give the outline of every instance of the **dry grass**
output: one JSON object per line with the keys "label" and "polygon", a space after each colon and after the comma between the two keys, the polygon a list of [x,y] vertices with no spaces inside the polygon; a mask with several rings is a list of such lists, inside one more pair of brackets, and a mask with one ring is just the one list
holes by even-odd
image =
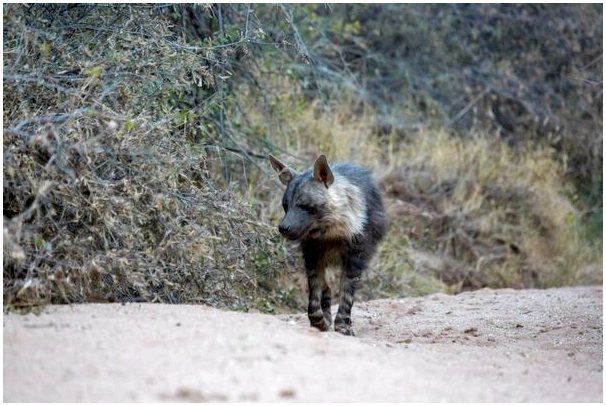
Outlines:
{"label": "dry grass", "polygon": [[[401,132],[394,130],[376,134],[376,114],[368,108],[356,108],[355,98],[345,98],[327,110],[315,103],[300,104],[301,96],[295,92],[287,96],[278,89],[289,85],[272,83],[280,100],[268,104],[282,108],[275,121],[265,120],[269,112],[250,104],[247,113],[275,145],[293,155],[287,158],[294,167],[306,168],[321,151],[334,160],[356,162],[373,168],[385,194],[390,220],[390,228],[360,294],[363,298],[424,294],[437,291],[456,292],[488,286],[521,288],[557,286],[588,283],[601,283],[601,249],[583,238],[580,214],[572,204],[574,191],[565,180],[565,167],[554,155],[551,149],[528,144],[512,148],[498,138],[481,136],[465,139],[450,135],[441,129]],[[281,215],[280,198],[259,187],[256,191],[273,203],[261,209],[268,221],[276,223]],[[272,134],[274,128],[284,128],[287,136]]]}
{"label": "dry grass", "polygon": [[580,276],[588,266],[601,263],[601,253],[598,247],[592,247],[581,236],[580,217],[571,202],[572,192],[563,181],[565,168],[559,164],[548,149],[518,147],[514,150],[498,140],[485,138],[461,139],[439,132],[435,134],[421,134],[403,145],[392,163],[392,168],[382,180],[386,193],[390,197],[393,212],[403,221],[410,222],[412,234],[410,238],[417,240],[416,248],[435,253],[442,257],[444,263],[436,276],[459,290],[485,286],[498,287],[545,287],[591,282],[601,282],[601,273]]}

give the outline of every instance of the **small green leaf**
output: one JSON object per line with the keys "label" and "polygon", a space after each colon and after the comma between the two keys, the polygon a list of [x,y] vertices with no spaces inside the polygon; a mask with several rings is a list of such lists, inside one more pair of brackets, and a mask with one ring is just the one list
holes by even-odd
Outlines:
{"label": "small green leaf", "polygon": [[49,57],[50,56],[51,48],[50,44],[47,42],[42,42],[44,43],[40,44],[40,54],[45,57]]}
{"label": "small green leaf", "polygon": [[36,249],[39,250],[44,246],[45,242],[45,241],[40,235],[36,235],[34,239],[34,244]]}
{"label": "small green leaf", "polygon": [[88,77],[99,78],[101,77],[103,72],[103,68],[100,66],[94,66],[96,67],[92,67],[84,69],[84,75]]}
{"label": "small green leaf", "polygon": [[133,120],[129,120],[124,124],[125,131],[129,132],[133,130],[137,127],[134,121]]}

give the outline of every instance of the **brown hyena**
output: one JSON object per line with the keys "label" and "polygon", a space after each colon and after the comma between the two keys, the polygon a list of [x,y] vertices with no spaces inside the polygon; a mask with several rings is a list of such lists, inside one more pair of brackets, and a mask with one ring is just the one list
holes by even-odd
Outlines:
{"label": "brown hyena", "polygon": [[368,170],[351,164],[336,164],[330,167],[325,156],[321,154],[315,162],[313,169],[302,173],[298,173],[269,154],[271,165],[279,174],[280,181],[287,186],[282,202],[285,214],[279,225],[279,231],[286,238],[300,242],[308,278],[309,296],[308,314],[311,325],[326,332],[332,324],[331,305],[331,292],[325,277],[326,266],[340,265],[342,270],[339,308],[334,323],[334,329],[346,335],[354,335],[351,324],[351,312],[356,288],[366,267],[386,229],[385,213],[379,191]]}

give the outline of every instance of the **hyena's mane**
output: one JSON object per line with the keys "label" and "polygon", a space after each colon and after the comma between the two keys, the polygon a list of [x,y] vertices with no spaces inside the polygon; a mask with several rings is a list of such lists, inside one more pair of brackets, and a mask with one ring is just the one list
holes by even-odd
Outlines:
{"label": "hyena's mane", "polygon": [[363,188],[356,181],[355,177],[359,177],[363,175],[362,170],[346,164],[338,164],[333,166],[334,182],[327,191],[326,209],[326,221],[331,225],[327,229],[326,238],[343,238],[349,240],[357,238],[363,233],[368,222],[367,201]]}

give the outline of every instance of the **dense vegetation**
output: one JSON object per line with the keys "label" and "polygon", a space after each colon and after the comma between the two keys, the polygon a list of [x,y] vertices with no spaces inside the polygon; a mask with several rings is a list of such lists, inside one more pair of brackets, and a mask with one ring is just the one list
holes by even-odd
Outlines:
{"label": "dense vegetation", "polygon": [[365,298],[493,287],[541,287],[602,282],[602,5],[180,5],[4,4],[4,104],[3,117],[4,303],[11,308],[49,303],[132,300],[203,303],[240,309],[257,308],[267,311],[298,308],[305,297],[298,259],[276,233],[282,189],[269,168],[265,156],[269,151],[298,168],[306,168],[320,151],[332,160],[353,161],[373,168],[385,194],[391,225],[360,294]]}

